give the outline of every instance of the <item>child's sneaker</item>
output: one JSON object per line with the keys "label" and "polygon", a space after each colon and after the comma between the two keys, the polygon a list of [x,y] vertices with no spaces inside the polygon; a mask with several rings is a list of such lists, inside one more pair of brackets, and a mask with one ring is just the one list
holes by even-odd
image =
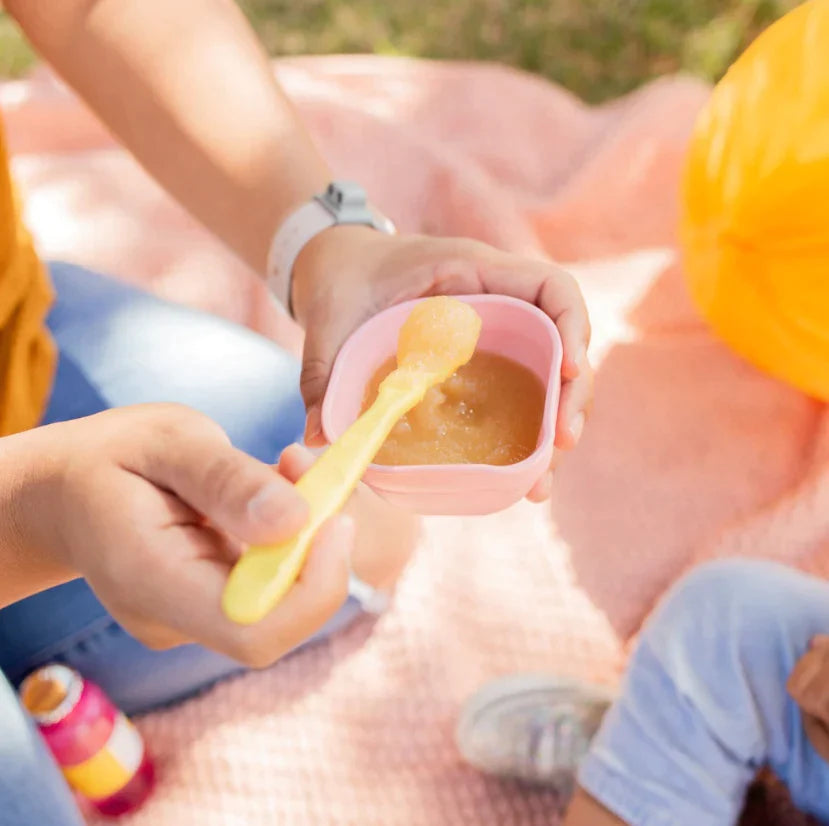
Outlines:
{"label": "child's sneaker", "polygon": [[480,771],[493,775],[552,786],[563,798],[572,795],[576,770],[614,697],[610,691],[601,687],[544,675],[522,675],[518,674],[497,680],[484,686],[464,706],[456,732],[457,745],[465,760]]}

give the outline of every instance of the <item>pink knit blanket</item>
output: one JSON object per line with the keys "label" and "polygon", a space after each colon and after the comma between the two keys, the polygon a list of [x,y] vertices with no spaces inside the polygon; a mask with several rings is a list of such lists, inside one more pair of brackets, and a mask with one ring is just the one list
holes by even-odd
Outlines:
{"label": "pink knit blanket", "polygon": [[[713,557],[739,554],[772,557],[821,573],[829,560],[829,430],[824,407],[750,368],[712,337],[687,300],[674,243],[678,174],[689,129],[709,89],[689,79],[665,79],[612,104],[593,109],[539,79],[495,66],[431,63],[379,58],[326,58],[278,63],[278,72],[337,172],[363,181],[402,229],[474,236],[510,249],[552,255],[578,275],[592,313],[597,376],[595,412],[580,448],[561,466],[553,506],[522,505],[490,518],[428,520],[419,552],[402,580],[393,609],[372,627],[367,621],[266,671],[235,679],[184,705],[141,721],[142,730],[161,763],[162,781],[155,797],[128,826],[451,826],[539,826],[556,823],[555,802],[549,794],[484,779],[462,765],[453,746],[453,724],[460,702],[485,679],[517,669],[550,670],[613,683],[623,667],[627,644],[658,597],[688,566]],[[168,297],[222,313],[297,347],[298,333],[273,313],[251,276],[183,215],[110,140],[86,110],[45,76],[0,86],[19,179],[28,196],[28,218],[45,255],[66,258],[142,283]],[[769,803],[753,822],[794,822],[785,807],[775,816]]]}

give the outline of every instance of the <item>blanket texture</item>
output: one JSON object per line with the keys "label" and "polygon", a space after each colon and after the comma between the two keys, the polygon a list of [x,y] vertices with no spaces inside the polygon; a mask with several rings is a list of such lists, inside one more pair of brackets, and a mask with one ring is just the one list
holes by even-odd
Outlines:
{"label": "blanket texture", "polygon": [[[554,257],[575,272],[587,298],[595,331],[592,353],[597,369],[595,412],[579,449],[562,463],[552,506],[521,505],[490,518],[427,520],[420,550],[403,578],[392,610],[372,626],[367,621],[268,670],[235,679],[180,707],[148,716],[139,723],[161,766],[162,780],[155,797],[127,826],[349,826],[547,825],[557,822],[551,794],[482,778],[462,765],[453,746],[453,723],[462,700],[485,679],[516,670],[551,670],[608,683],[618,680],[630,642],[660,594],[690,566],[726,554],[774,558],[822,574],[829,563],[829,429],[824,407],[752,369],[713,338],[686,298],[675,240],[679,171],[693,119],[710,90],[689,78],[667,78],[606,106],[590,109],[560,89],[528,75],[490,65],[446,64],[368,57],[281,61],[275,68],[338,174],[361,180],[403,230],[470,235],[511,250]],[[302,337],[268,302],[253,276],[188,219],[113,142],[92,116],[45,73],[0,87],[0,97],[32,228],[45,256],[66,258],[144,285],[164,296],[224,314],[298,349]],[[748,819],[754,823],[801,823],[777,791],[755,792]]]}

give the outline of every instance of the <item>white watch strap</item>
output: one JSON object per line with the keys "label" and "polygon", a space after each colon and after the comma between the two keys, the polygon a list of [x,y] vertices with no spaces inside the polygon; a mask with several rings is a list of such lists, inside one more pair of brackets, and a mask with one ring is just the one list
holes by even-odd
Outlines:
{"label": "white watch strap", "polygon": [[267,284],[272,293],[287,311],[291,313],[291,296],[292,270],[297,257],[307,243],[319,233],[337,223],[335,216],[315,199],[308,202],[291,214],[281,226],[273,239],[269,253],[267,269]]}

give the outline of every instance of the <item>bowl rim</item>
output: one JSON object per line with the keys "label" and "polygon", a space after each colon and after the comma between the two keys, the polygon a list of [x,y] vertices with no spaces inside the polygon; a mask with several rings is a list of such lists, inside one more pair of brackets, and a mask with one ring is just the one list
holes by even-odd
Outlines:
{"label": "bowl rim", "polygon": [[[428,475],[479,476],[484,472],[488,475],[509,476],[519,475],[538,462],[539,456],[549,450],[554,441],[560,391],[560,374],[563,355],[563,346],[558,329],[553,320],[536,305],[524,300],[499,294],[487,293],[483,294],[465,294],[449,296],[470,304],[496,304],[513,306],[535,317],[542,322],[553,348],[551,370],[546,382],[545,403],[539,441],[534,451],[523,460],[507,465],[491,465],[482,463],[402,465],[383,465],[371,463],[366,472],[379,484],[381,479],[391,480],[396,477]],[[323,434],[330,445],[331,429],[328,425],[332,416],[331,409],[339,385],[342,380],[348,353],[362,337],[369,335],[373,326],[386,316],[414,306],[428,297],[421,297],[394,304],[369,318],[349,336],[338,352],[322,404],[321,415]],[[432,491],[437,485],[433,483],[428,486]]]}

